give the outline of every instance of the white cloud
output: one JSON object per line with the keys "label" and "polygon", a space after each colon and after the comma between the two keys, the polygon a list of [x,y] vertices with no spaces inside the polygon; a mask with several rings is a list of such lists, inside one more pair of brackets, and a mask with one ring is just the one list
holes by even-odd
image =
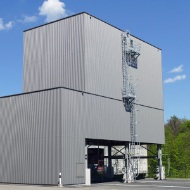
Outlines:
{"label": "white cloud", "polygon": [[4,19],[0,18],[0,30],[8,30],[12,28],[13,26],[13,22],[11,21],[5,24],[4,25],[3,20]]}
{"label": "white cloud", "polygon": [[24,16],[23,22],[25,23],[29,23],[34,22],[37,20],[37,16]]}
{"label": "white cloud", "polygon": [[11,29],[13,26],[13,22],[12,21],[8,22],[6,25],[5,23],[5,28],[7,29]]}
{"label": "white cloud", "polygon": [[168,72],[171,73],[178,73],[183,71],[183,65],[181,65],[175,68]]}
{"label": "white cloud", "polygon": [[173,83],[177,81],[186,79],[186,75],[178,75],[173,78],[169,78],[164,81],[164,83]]}
{"label": "white cloud", "polygon": [[38,16],[34,15],[30,16],[24,15],[22,15],[22,19],[19,19],[15,22],[25,23],[23,24],[28,23],[36,22],[38,20]]}
{"label": "white cloud", "polygon": [[46,16],[46,20],[44,21],[49,22],[62,18],[63,17],[65,17],[69,15],[66,13],[65,4],[59,0],[45,0],[42,5],[43,6],[39,7],[39,15]]}

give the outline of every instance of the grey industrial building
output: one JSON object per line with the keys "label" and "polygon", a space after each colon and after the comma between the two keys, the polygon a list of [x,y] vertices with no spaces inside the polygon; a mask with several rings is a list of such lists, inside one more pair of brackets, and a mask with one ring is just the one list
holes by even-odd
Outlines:
{"label": "grey industrial building", "polygon": [[[57,21],[24,31],[24,54],[23,93],[0,98],[0,182],[13,183],[38,184],[57,184],[59,172],[62,172],[62,184],[74,184],[85,183],[85,173],[87,154],[85,147],[92,145],[101,145],[110,147],[118,145],[125,145],[131,141],[130,132],[130,114],[126,112],[123,104],[121,91],[123,82],[122,67],[122,58],[121,35],[123,31],[87,13],[83,12]],[[138,59],[138,69],[131,69],[132,74],[138,79],[138,99],[139,103],[137,135],[138,142],[142,144],[164,144],[165,140],[164,133],[162,76],[161,49],[154,46],[132,35],[132,39],[141,44],[141,53]]]}

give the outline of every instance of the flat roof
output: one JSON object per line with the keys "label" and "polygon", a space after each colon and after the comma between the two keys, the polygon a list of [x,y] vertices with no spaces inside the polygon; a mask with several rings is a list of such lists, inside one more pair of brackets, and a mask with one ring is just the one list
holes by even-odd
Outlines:
{"label": "flat roof", "polygon": [[[47,23],[31,28],[23,31],[24,32],[25,32],[41,27],[57,22],[59,22],[59,21],[67,19],[73,17],[83,14],[86,14],[99,20],[119,30],[123,32],[125,32],[125,31],[109,23],[94,16],[86,12],[81,12],[77,14],[76,14],[66,17],[60,19]],[[137,39],[138,39],[143,42],[148,44],[160,50],[162,49],[160,48],[159,48],[153,45],[148,42],[141,39],[131,34],[130,35],[136,38]]]}

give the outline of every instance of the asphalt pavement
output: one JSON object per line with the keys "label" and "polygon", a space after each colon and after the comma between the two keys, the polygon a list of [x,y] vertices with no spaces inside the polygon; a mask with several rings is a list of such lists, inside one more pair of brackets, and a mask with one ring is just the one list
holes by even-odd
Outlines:
{"label": "asphalt pavement", "polygon": [[107,190],[105,189],[114,190],[124,190],[122,189],[131,190],[175,190],[188,189],[190,190],[190,180],[184,180],[172,179],[174,180],[169,179],[161,181],[159,181],[151,179],[147,179],[143,180],[136,180],[134,183],[126,184],[119,182],[96,183],[90,186],[80,185],[70,185],[61,187],[55,186],[46,186],[32,185],[12,184],[4,184],[0,183],[0,190],[49,190],[62,189],[69,190],[73,189],[82,190],[96,190],[94,189],[101,190]]}

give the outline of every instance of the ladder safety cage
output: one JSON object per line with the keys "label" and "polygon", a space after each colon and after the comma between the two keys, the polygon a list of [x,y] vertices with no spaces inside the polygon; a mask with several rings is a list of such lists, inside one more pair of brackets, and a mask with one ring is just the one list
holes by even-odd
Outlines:
{"label": "ladder safety cage", "polygon": [[131,141],[129,144],[128,164],[126,167],[126,177],[125,182],[133,182],[134,180],[138,175],[138,171],[139,171],[138,167],[140,158],[140,144],[137,140],[137,123],[138,125],[137,118],[138,105],[137,92],[137,88],[136,81],[130,75],[130,68],[134,68],[137,69],[138,67],[138,58],[140,54],[141,45],[133,40],[130,35],[131,34],[123,32],[121,36],[122,48],[122,70],[123,78],[122,97],[123,101],[126,112],[130,112],[130,129]]}

